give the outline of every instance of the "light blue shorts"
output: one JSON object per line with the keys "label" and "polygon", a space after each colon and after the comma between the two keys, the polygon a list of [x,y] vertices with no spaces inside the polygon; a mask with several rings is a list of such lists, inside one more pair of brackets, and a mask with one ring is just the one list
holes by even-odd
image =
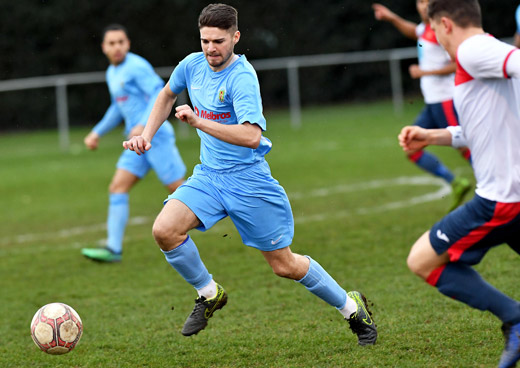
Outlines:
{"label": "light blue shorts", "polygon": [[222,219],[229,216],[235,225],[245,245],[264,251],[270,251],[287,247],[292,243],[294,232],[294,222],[290,204],[284,189],[272,176],[268,163],[263,160],[243,169],[235,171],[214,170],[200,164],[195,167],[193,174],[186,182],[165,200],[176,199],[184,203],[191,209],[201,222],[198,230],[205,231]]}
{"label": "light blue shorts", "polygon": [[116,165],[117,168],[126,170],[140,178],[144,177],[151,168],[155,171],[159,179],[165,186],[185,177],[186,171],[186,167],[175,144],[175,139],[173,135],[167,134],[155,135],[152,141],[152,148],[143,155],[137,155],[134,151],[128,150],[123,151]]}

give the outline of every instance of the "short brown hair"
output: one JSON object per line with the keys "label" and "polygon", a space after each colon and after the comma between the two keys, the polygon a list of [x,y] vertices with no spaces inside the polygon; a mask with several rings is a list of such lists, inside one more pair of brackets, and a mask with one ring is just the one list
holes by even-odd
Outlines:
{"label": "short brown hair", "polygon": [[199,29],[206,27],[214,27],[225,30],[229,30],[233,32],[238,31],[238,14],[237,10],[233,7],[227,4],[215,3],[207,6],[202,10],[199,17],[198,24]]}
{"label": "short brown hair", "polygon": [[432,19],[444,16],[451,18],[459,27],[465,28],[473,26],[476,27],[482,27],[482,23],[481,12],[478,0],[430,0],[428,8],[428,17]]}
{"label": "short brown hair", "polygon": [[123,25],[115,23],[114,23],[105,27],[102,32],[102,40],[104,40],[106,33],[110,31],[123,31],[126,35],[128,39],[128,36],[129,38],[127,29]]}

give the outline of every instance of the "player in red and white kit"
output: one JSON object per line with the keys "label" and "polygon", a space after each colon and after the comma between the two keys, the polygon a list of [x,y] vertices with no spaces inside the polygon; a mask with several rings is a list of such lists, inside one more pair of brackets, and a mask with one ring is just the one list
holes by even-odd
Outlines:
{"label": "player in red and white kit", "polygon": [[491,312],[502,321],[506,345],[498,367],[513,367],[520,358],[520,303],[495,288],[485,281],[471,266],[478,264],[490,248],[506,243],[520,255],[520,50],[498,40],[483,31],[479,6],[477,0],[430,0],[429,15],[438,40],[457,63],[454,100],[460,119],[460,126],[443,129],[427,130],[416,126],[403,128],[398,140],[404,150],[410,153],[431,144],[469,147],[472,153],[473,166],[477,182],[476,194],[473,199],[441,219],[414,244],[408,257],[408,265],[410,269],[444,294],[478,309]]}
{"label": "player in red and white kit", "polygon": [[[435,129],[458,125],[458,118],[453,103],[454,73],[456,69],[455,63],[451,61],[449,56],[437,41],[435,34],[431,28],[427,14],[428,0],[416,0],[417,10],[423,21],[419,24],[405,20],[381,4],[373,4],[375,18],[390,23],[406,37],[417,41],[418,57],[419,64],[410,65],[409,71],[412,78],[420,78],[421,91],[426,105],[416,119],[414,124],[427,129]],[[443,179],[453,187],[453,202],[449,210],[452,210],[458,206],[470,189],[470,182],[465,178],[455,176],[433,153],[421,150],[407,155],[410,161],[431,174]],[[463,147],[459,149],[466,159],[470,159],[469,149]]]}

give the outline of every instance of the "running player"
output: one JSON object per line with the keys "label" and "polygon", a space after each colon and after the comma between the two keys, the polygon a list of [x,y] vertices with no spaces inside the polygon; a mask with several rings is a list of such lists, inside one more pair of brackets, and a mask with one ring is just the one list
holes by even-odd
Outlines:
{"label": "running player", "polygon": [[[121,121],[125,120],[125,134],[129,137],[141,134],[156,98],[164,85],[163,81],[154,71],[151,65],[143,58],[130,52],[130,42],[126,30],[123,26],[115,24],[107,27],[103,33],[102,50],[111,64],[107,69],[106,78],[112,102],[102,119],[84,139],[85,146],[92,150],[97,149],[100,137],[119,125]],[[108,239],[105,248],[83,248],[82,254],[92,260],[103,262],[115,262],[121,260],[124,234],[129,214],[129,191],[150,169],[154,170],[167,189],[171,194],[184,180],[186,168],[175,144],[174,129],[167,120],[158,131],[153,141],[154,147],[146,157],[137,155],[133,152],[125,151],[120,156],[115,173],[109,186],[109,201],[107,225]]]}
{"label": "running player", "polygon": [[[420,78],[421,89],[426,105],[415,121],[415,125],[428,129],[444,128],[448,126],[458,126],[458,117],[453,105],[453,94],[454,74],[456,67],[455,63],[450,60],[449,56],[437,41],[434,33],[431,28],[427,14],[428,0],[416,0],[416,6],[422,22],[418,24],[405,20],[381,4],[373,4],[375,19],[389,22],[405,36],[418,42],[418,55],[419,65],[410,65],[409,72],[412,78]],[[470,189],[470,182],[465,177],[457,177],[432,153],[421,150],[406,156],[418,166],[428,172],[443,179],[452,186],[453,200],[450,207],[450,211],[459,206]],[[469,149],[461,148],[461,152],[466,159],[470,160]]]}
{"label": "running player", "polygon": [[520,149],[520,50],[483,32],[478,0],[430,0],[429,15],[438,40],[457,63],[454,100],[460,117],[460,126],[434,130],[427,130],[416,126],[403,128],[399,138],[400,143],[406,152],[414,152],[430,144],[463,146],[471,148],[474,170],[477,182],[476,194],[473,199],[444,217],[415,242],[407,259],[409,269],[444,294],[479,310],[491,312],[503,322],[503,333],[507,342],[498,367],[513,367],[520,358],[520,302],[509,297],[486,282],[471,266],[477,264],[492,247],[505,243],[520,254]]}
{"label": "running player", "polygon": [[378,333],[363,296],[357,291],[346,292],[312,257],[292,253],[290,247],[293,237],[294,227],[292,211],[285,191],[271,175],[270,169],[264,157],[271,150],[271,142],[261,135],[266,128],[257,75],[245,56],[234,53],[234,47],[240,38],[236,8],[223,4],[210,4],[201,11],[199,25],[202,52],[190,54],[175,68],[168,83],[159,95],[143,133],[123,143],[124,147],[142,155],[154,146],[149,142],[170,112],[178,94],[187,88],[194,108],[184,104],[176,108],[176,118],[196,128],[201,140],[201,164],[196,166],[192,176],[176,192],[169,196],[153,227],[153,234],[169,263],[198,293],[194,309],[187,319],[182,330],[183,335],[190,336],[205,328],[214,311],[223,307],[227,301],[227,295],[223,288],[215,282],[200,258],[196,245],[187,232],[194,228],[205,231],[227,216],[231,217],[245,245],[259,249],[276,275],[298,281],[312,293],[339,310],[357,336],[359,345],[375,344]]}

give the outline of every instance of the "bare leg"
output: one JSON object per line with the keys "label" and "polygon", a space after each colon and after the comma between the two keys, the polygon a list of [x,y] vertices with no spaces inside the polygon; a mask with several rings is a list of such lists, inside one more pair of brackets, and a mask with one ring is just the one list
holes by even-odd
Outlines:
{"label": "bare leg", "polygon": [[117,169],[113,177],[109,186],[109,193],[128,193],[131,189],[131,188],[141,179],[128,171],[123,169]]}
{"label": "bare leg", "polygon": [[310,260],[306,257],[292,252],[289,247],[287,247],[273,251],[262,251],[262,253],[276,275],[294,280],[300,280],[305,276],[309,269]]}
{"label": "bare leg", "polygon": [[188,231],[198,226],[200,222],[194,213],[183,203],[175,199],[172,199],[167,202],[155,220],[153,227],[153,235],[157,243],[162,250],[167,252],[172,250],[180,245],[186,240]]}
{"label": "bare leg", "polygon": [[429,240],[429,231],[421,236],[412,247],[407,260],[408,268],[414,273],[423,279],[426,280],[433,270],[437,269],[443,265],[447,264],[449,261],[449,256],[447,252],[441,255],[438,255],[433,248]]}

